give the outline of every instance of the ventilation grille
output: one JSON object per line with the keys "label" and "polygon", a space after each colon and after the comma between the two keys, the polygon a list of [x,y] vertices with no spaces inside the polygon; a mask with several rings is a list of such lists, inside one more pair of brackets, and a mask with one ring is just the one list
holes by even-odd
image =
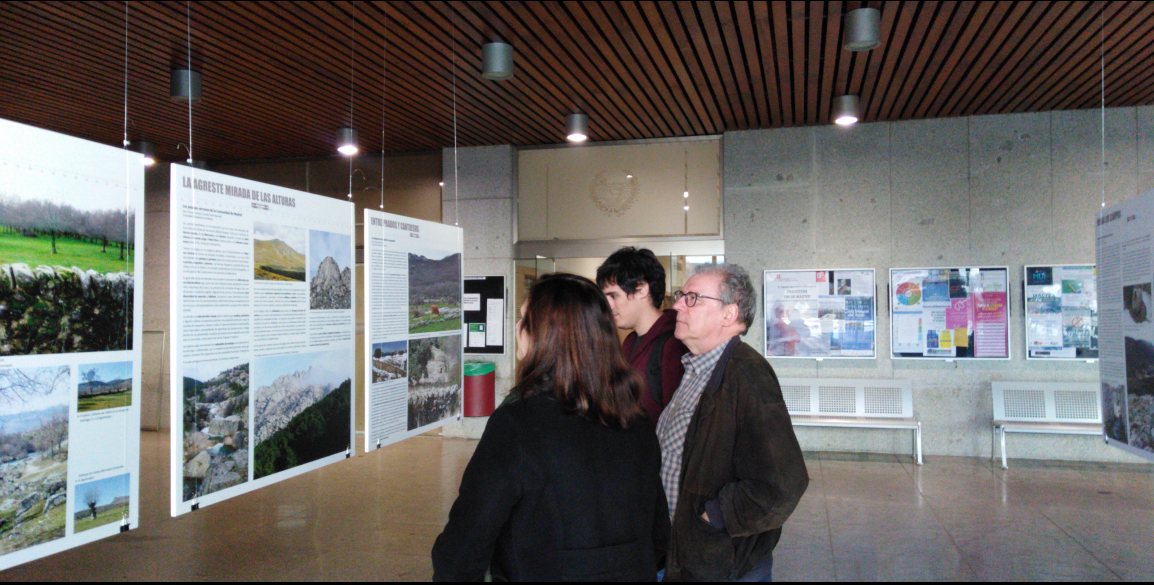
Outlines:
{"label": "ventilation grille", "polygon": [[866,387],[864,390],[864,414],[897,415],[899,416],[903,414],[903,408],[902,393],[901,389],[895,388],[882,388]]}
{"label": "ventilation grille", "polygon": [[1028,419],[1046,419],[1045,398],[1045,392],[1041,390],[1006,389],[1002,392],[1005,408],[1005,418]]}
{"label": "ventilation grille", "polygon": [[1057,419],[1061,419],[1094,422],[1099,421],[1098,396],[1092,392],[1055,390],[1054,395]]}
{"label": "ventilation grille", "polygon": [[822,414],[856,414],[856,391],[854,387],[829,387],[821,386],[818,391],[819,393],[819,412]]}
{"label": "ventilation grille", "polygon": [[788,411],[792,414],[810,414],[812,409],[810,396],[811,386],[782,386],[781,390]]}

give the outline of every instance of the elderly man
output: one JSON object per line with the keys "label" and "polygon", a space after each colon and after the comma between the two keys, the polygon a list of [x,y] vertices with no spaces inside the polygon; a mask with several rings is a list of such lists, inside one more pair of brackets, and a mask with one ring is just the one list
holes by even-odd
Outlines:
{"label": "elderly man", "polygon": [[807,488],[809,479],[775,373],[765,358],[738,338],[751,327],[756,293],[746,271],[737,265],[703,265],[674,296],[677,315],[675,334],[691,352],[682,358],[686,369],[682,382],[660,418],[657,429],[663,456],[662,476],[671,515],[673,535],[663,578],[674,581],[710,580],[771,581],[773,553],[783,526]]}

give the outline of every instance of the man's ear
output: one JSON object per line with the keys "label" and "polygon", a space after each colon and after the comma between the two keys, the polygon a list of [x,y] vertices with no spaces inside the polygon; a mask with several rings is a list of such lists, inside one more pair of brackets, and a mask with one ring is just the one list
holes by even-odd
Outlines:
{"label": "man's ear", "polygon": [[646,298],[650,296],[650,290],[648,282],[642,281],[636,286],[636,291],[633,295],[629,295],[631,299],[637,297],[642,298]]}
{"label": "man's ear", "polygon": [[739,318],[739,309],[737,304],[727,304],[722,311],[722,324],[724,327],[728,327],[738,322]]}

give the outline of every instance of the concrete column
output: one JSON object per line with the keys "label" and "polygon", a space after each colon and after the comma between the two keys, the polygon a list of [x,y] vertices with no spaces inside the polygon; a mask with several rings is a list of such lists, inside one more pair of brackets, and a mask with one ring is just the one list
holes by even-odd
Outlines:
{"label": "concrete column", "polygon": [[[464,229],[463,276],[505,276],[510,301],[505,330],[506,355],[466,356],[466,362],[492,362],[496,364],[496,388],[498,405],[513,385],[515,363],[513,327],[516,309],[512,305],[514,245],[514,203],[517,192],[517,150],[510,145],[488,147],[458,148],[454,162],[454,149],[444,149],[442,163],[444,186],[442,193],[442,219],[447,226],[457,224]],[[479,438],[488,418],[466,418],[444,428],[443,436]]]}

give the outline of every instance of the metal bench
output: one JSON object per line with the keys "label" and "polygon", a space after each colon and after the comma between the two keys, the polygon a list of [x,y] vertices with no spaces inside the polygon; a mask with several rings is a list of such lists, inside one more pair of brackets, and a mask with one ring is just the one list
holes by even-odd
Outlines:
{"label": "metal bench", "polygon": [[1003,470],[1008,468],[1006,448],[1006,433],[1019,433],[1089,435],[1102,436],[1103,430],[1099,385],[1092,383],[1001,382],[992,382],[993,410],[993,431],[992,460],[997,458],[996,452],[1000,443]]}
{"label": "metal bench", "polygon": [[910,381],[865,379],[793,379],[779,379],[785,402],[794,426],[801,427],[822,427],[903,430],[913,431],[913,455],[917,465],[922,465],[922,436],[921,423],[913,415],[912,385]]}

